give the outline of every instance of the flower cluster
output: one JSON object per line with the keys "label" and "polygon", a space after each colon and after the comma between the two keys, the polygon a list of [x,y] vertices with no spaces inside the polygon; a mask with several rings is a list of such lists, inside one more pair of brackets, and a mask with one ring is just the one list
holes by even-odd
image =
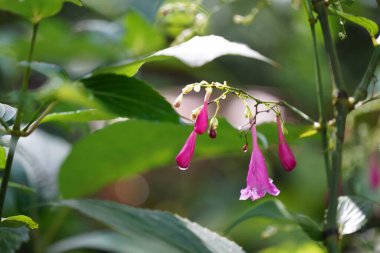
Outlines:
{"label": "flower cluster", "polygon": [[[272,179],[269,178],[264,157],[259,147],[257,138],[256,125],[256,118],[259,113],[265,111],[258,111],[258,104],[264,104],[268,109],[266,112],[272,111],[276,113],[277,127],[279,143],[278,144],[278,151],[280,162],[286,171],[292,171],[296,165],[296,160],[290,148],[285,139],[283,132],[283,123],[281,119],[281,115],[276,102],[265,102],[253,97],[245,92],[228,86],[225,81],[223,84],[217,83],[208,83],[202,80],[202,82],[188,85],[182,89],[182,93],[179,95],[174,103],[174,107],[179,107],[183,100],[183,96],[193,90],[199,92],[202,87],[205,88],[206,92],[203,105],[192,111],[192,119],[195,120],[194,128],[176,158],[177,165],[182,170],[186,170],[190,165],[194,153],[196,140],[197,135],[202,135],[208,128],[209,138],[216,138],[216,130],[218,126],[217,113],[219,109],[219,103],[221,99],[225,99],[228,93],[232,93],[242,100],[246,107],[245,115],[249,122],[252,138],[252,152],[246,181],[247,185],[240,193],[240,200],[245,200],[250,199],[253,201],[263,197],[268,193],[276,197],[280,192],[274,184]],[[214,115],[210,121],[210,127],[208,127],[209,123],[208,116],[208,103],[216,103],[216,110]],[[223,94],[210,102],[210,96],[214,87],[221,90]],[[254,115],[246,102],[247,99],[252,99],[256,102]],[[242,148],[245,153],[248,148],[248,142]]]}

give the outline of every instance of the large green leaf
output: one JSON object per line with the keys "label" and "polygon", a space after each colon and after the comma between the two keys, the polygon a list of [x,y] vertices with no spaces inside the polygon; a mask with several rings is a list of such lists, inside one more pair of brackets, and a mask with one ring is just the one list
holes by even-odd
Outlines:
{"label": "large green leaf", "polygon": [[366,223],[371,212],[372,212],[374,203],[372,201],[355,196],[340,196],[338,200],[338,206],[337,219],[339,230],[340,235],[350,234],[355,232],[362,228]]}
{"label": "large green leaf", "polygon": [[125,61],[115,65],[98,69],[94,71],[94,74],[109,73],[125,74],[123,75],[133,76],[145,62],[167,59],[173,57],[178,59],[189,66],[194,67],[198,67],[210,62],[219,57],[226,55],[236,55],[256,59],[275,65],[277,64],[256,51],[251,49],[246,45],[241,43],[231,42],[220,36],[212,35],[208,36],[197,36],[183,43],[157,52],[152,55],[142,59]]}
{"label": "large green leaf", "polygon": [[230,232],[234,228],[238,225],[245,221],[249,219],[256,218],[264,218],[283,221],[296,224],[312,239],[316,241],[322,241],[323,237],[322,231],[320,227],[317,223],[307,216],[298,214],[291,214],[279,200],[274,199],[265,201],[253,207],[237,219],[226,229],[226,233]]}
{"label": "large green leaf", "polygon": [[[51,245],[46,249],[46,253],[61,253],[79,249],[88,249],[101,250],[106,252],[123,253],[149,253],[157,250],[156,246],[154,245],[149,249],[148,245],[142,241],[133,240],[119,233],[107,231],[97,231],[88,233],[77,235],[63,239]],[[145,249],[142,248],[145,246]]]}
{"label": "large green leaf", "polygon": [[373,39],[374,38],[378,32],[378,25],[373,21],[367,18],[350,14],[348,13],[333,9],[334,8],[329,8],[330,11],[334,14],[344,19],[360,26],[367,30],[367,31]]}
{"label": "large green leaf", "polygon": [[[166,123],[155,123],[142,121],[131,120],[110,125],[79,141],[74,147],[60,170],[59,181],[60,192],[64,197],[68,198],[85,196],[98,190],[121,177],[132,176],[150,169],[170,164],[175,166],[175,156],[179,151],[192,130],[192,126],[188,126]],[[220,120],[218,131],[218,136],[214,141],[206,135],[197,137],[197,146],[195,150],[195,158],[208,158],[229,155],[242,154],[241,147],[245,142],[244,137],[224,120]],[[264,133],[269,144],[277,143],[277,131],[275,123],[258,126],[258,131]],[[305,126],[286,125],[289,133],[287,140],[292,141],[304,131]],[[92,175],[102,175],[100,178]]]}
{"label": "large green leaf", "polygon": [[9,227],[0,226],[0,252],[9,253],[13,253],[18,249],[20,248],[21,244],[29,240],[29,229],[24,226],[15,228]]}
{"label": "large green leaf", "polygon": [[156,91],[151,87],[142,81],[132,77],[110,74],[104,74],[95,76],[81,80],[84,85],[97,100],[101,102],[103,106],[111,112],[117,115],[126,117],[162,121],[179,122],[179,116],[168,102]]}
{"label": "large green leaf", "polygon": [[64,2],[71,2],[81,6],[80,0],[21,0],[0,0],[0,9],[6,10],[22,16],[28,19],[33,23],[39,23],[43,18],[47,17],[52,16],[59,12]]}
{"label": "large green leaf", "polygon": [[160,121],[179,122],[179,116],[168,102],[156,91],[152,87],[140,80],[133,77],[111,74],[104,74],[91,77],[75,82],[58,78],[52,78],[48,84],[36,92],[36,97],[41,100],[55,100],[62,101],[88,108],[97,110],[85,110],[49,115],[45,122],[54,120],[63,121],[78,121],[107,119],[119,117],[137,118],[155,121]]}
{"label": "large green leaf", "polygon": [[[115,203],[97,200],[69,200],[58,203],[61,205],[73,208],[90,217],[104,224],[114,230],[140,243],[141,251],[131,249],[130,253],[141,252],[150,252],[145,250],[150,248],[155,247],[154,252],[158,252],[173,253],[177,252],[186,253],[243,253],[244,251],[237,245],[233,242],[203,227],[184,218],[165,212],[134,208],[128,206]],[[125,251],[128,252],[128,247]]]}

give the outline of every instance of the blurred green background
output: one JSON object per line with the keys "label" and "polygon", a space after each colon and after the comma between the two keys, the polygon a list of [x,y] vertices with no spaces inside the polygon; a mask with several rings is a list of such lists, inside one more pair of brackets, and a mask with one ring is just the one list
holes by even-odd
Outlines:
{"label": "blurred green background", "polygon": [[[172,102],[186,84],[203,80],[212,81],[228,81],[230,85],[286,100],[317,119],[315,78],[310,30],[302,4],[298,1],[275,0],[271,2],[246,0],[163,1],[159,0],[83,0],[84,8],[66,2],[60,14],[42,21],[36,45],[35,60],[60,65],[74,78],[82,76],[99,66],[110,64],[123,60],[145,56],[196,35],[216,34],[229,40],[244,43],[280,64],[277,68],[259,61],[235,56],[225,56],[198,68],[191,68],[175,60],[146,63],[137,75],[159,90]],[[203,161],[199,155],[188,171],[182,172],[175,168],[175,157],[170,165],[160,167],[132,178],[123,178],[89,197],[107,199],[140,207],[170,211],[186,217],[220,233],[238,216],[254,204],[249,201],[238,201],[240,189],[244,187],[249,160],[249,153],[235,153]],[[278,162],[276,143],[270,143],[264,152],[271,176],[281,192],[278,198],[292,211],[306,214],[321,223],[326,202],[326,183],[319,137],[297,139],[291,144],[298,162],[297,168],[291,173],[285,173]],[[344,158],[344,177],[349,183],[342,183],[342,191],[348,194],[362,194],[379,201],[379,191],[371,192],[368,185],[368,155],[377,149],[380,132],[378,128],[378,109],[349,118],[347,149]],[[323,252],[319,246],[310,240],[296,227],[263,219],[254,219],[243,224],[233,230],[229,236],[248,252]],[[6,93],[19,87],[23,69],[18,63],[26,58],[32,26],[24,20],[8,12],[0,11],[0,97],[2,103],[13,103],[13,98]],[[346,22],[343,28],[337,17],[332,17],[333,33],[344,73],[344,78],[351,93],[360,80],[373,50],[372,40],[363,28]],[[100,226],[74,213],[43,207],[38,212],[40,227],[39,236],[49,244],[67,236],[98,228]],[[72,144],[104,124],[43,124],[43,130],[66,141],[56,146]],[[35,214],[33,207],[40,201],[34,198],[45,198],[12,190],[7,199],[7,213],[13,214],[19,211]],[[351,6],[343,5],[345,11],[370,18],[380,24],[379,10],[375,1],[356,1]],[[320,31],[318,25],[317,32],[322,65],[323,81],[326,96],[324,106],[332,117],[331,86]],[[21,162],[14,174],[14,181],[31,183],[25,164]],[[35,72],[31,76],[31,89],[39,88],[46,80],[44,76]],[[286,123],[305,123],[290,112],[286,112]],[[254,16],[246,16],[246,24],[236,23],[237,15],[248,15],[258,10]],[[240,113],[223,108],[224,114],[234,124],[233,114]],[[66,156],[68,148],[64,150],[57,149],[57,157]],[[33,252],[31,242],[19,252]],[[46,191],[43,185],[44,180],[35,180],[34,184]],[[355,249],[348,239],[345,247],[349,250]],[[379,91],[379,83],[376,79],[373,86],[374,91]],[[178,1],[184,4],[185,8],[173,8]],[[59,105],[58,110],[66,110],[69,105]],[[338,37],[341,32],[346,33],[346,39]],[[60,159],[56,163],[50,166],[59,168]],[[148,146],[145,151],[148,160],[150,151]],[[43,136],[48,143],[52,136]],[[93,175],[95,180],[103,175]]]}

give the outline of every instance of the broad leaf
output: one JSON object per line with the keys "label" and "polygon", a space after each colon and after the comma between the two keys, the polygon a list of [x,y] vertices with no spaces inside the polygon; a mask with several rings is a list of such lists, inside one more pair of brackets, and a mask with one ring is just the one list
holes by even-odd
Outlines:
{"label": "broad leaf", "polygon": [[[244,251],[237,245],[233,242],[199,225],[181,217],[165,212],[134,208],[124,205],[98,200],[69,200],[67,201],[61,201],[59,205],[70,207],[104,224],[114,230],[131,238],[140,242],[145,241],[145,244],[141,244],[142,249],[148,247],[157,246],[155,252],[176,252],[191,253],[195,252],[200,253],[243,253]],[[143,251],[130,251],[133,252],[145,252]]]}
{"label": "broad leaf", "polygon": [[46,249],[46,253],[59,253],[66,252],[74,250],[83,249],[90,249],[99,250],[107,252],[124,253],[148,253],[156,251],[157,253],[157,248],[154,244],[150,249],[148,244],[142,240],[133,240],[130,238],[119,233],[107,231],[97,231],[84,234],[77,235],[70,237],[66,238],[51,245]]}
{"label": "broad leaf", "polygon": [[6,218],[2,218],[1,221],[2,224],[6,224],[8,226],[14,226],[19,227],[25,225],[26,225],[31,229],[38,229],[38,225],[34,220],[27,216],[23,215],[18,215],[14,216],[11,216]]}
{"label": "broad leaf", "polygon": [[21,244],[29,240],[29,229],[24,226],[15,228],[9,227],[0,226],[0,252],[9,253],[13,253],[20,248]]}
{"label": "broad leaf", "polygon": [[[66,198],[81,197],[97,191],[106,185],[122,177],[129,177],[145,171],[151,169],[166,165],[175,165],[175,157],[179,151],[192,130],[192,126],[164,123],[156,123],[131,120],[129,121],[116,123],[98,131],[75,144],[71,152],[62,166],[59,176],[59,185],[61,194]],[[241,148],[245,141],[243,135],[229,125],[226,121],[220,120],[217,139],[212,140],[206,135],[198,136],[195,152],[195,158],[209,158],[227,155],[242,155]],[[258,131],[264,134],[270,144],[277,143],[277,131],[275,123],[258,126]],[[288,125],[289,133],[287,137],[288,142],[293,141],[306,127]],[[102,177],[93,178],[93,175],[102,175]]]}
{"label": "broad leaf", "polygon": [[159,51],[152,55],[143,59],[134,60],[130,60],[111,66],[102,68],[95,70],[94,74],[109,73],[125,74],[123,75],[133,76],[144,63],[147,62],[166,59],[173,57],[178,59],[184,63],[191,67],[198,67],[210,62],[219,57],[226,55],[236,55],[256,59],[275,65],[277,64],[256,51],[251,49],[246,45],[241,43],[231,42],[220,36],[212,35],[208,36],[197,36],[181,44]]}
{"label": "broad leaf", "polygon": [[340,11],[336,10],[332,8],[329,8],[329,9],[333,14],[337,15],[342,18],[353,23],[365,28],[372,38],[376,38],[375,37],[378,32],[378,25],[373,21],[367,18],[359,16],[354,15]]}
{"label": "broad leaf", "polygon": [[229,233],[233,228],[245,221],[252,218],[266,218],[275,220],[279,220],[291,223],[296,224],[312,239],[316,241],[323,241],[322,231],[319,225],[310,218],[304,215],[296,214],[291,214],[279,200],[273,199],[271,200],[265,201],[253,207],[241,216],[235,221],[226,229],[225,233]]}
{"label": "broad leaf", "polygon": [[64,2],[71,2],[81,6],[80,0],[21,0],[0,0],[0,9],[4,10],[9,11],[22,16],[28,19],[33,23],[39,23],[43,18],[47,17],[52,16],[59,12]]}
{"label": "broad leaf", "polygon": [[179,116],[168,102],[156,91],[151,87],[142,81],[132,77],[110,74],[103,75],[100,75],[81,80],[86,88],[94,97],[98,101],[110,112],[116,115],[132,118],[137,118],[150,120],[163,121],[179,122]]}
{"label": "broad leaf", "polygon": [[367,221],[369,216],[373,209],[373,202],[369,200],[354,196],[340,196],[338,200],[338,207],[337,218],[339,229],[339,234],[342,235],[354,233],[363,227]]}

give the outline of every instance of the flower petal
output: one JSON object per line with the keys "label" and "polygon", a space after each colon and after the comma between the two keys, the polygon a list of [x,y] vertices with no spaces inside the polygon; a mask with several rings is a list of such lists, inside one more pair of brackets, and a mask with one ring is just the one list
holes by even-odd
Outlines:
{"label": "flower petal", "polygon": [[176,159],[177,164],[179,168],[179,169],[184,170],[188,169],[188,168],[190,164],[194,153],[196,141],[196,135],[195,131],[192,131],[181,150],[177,156]]}

